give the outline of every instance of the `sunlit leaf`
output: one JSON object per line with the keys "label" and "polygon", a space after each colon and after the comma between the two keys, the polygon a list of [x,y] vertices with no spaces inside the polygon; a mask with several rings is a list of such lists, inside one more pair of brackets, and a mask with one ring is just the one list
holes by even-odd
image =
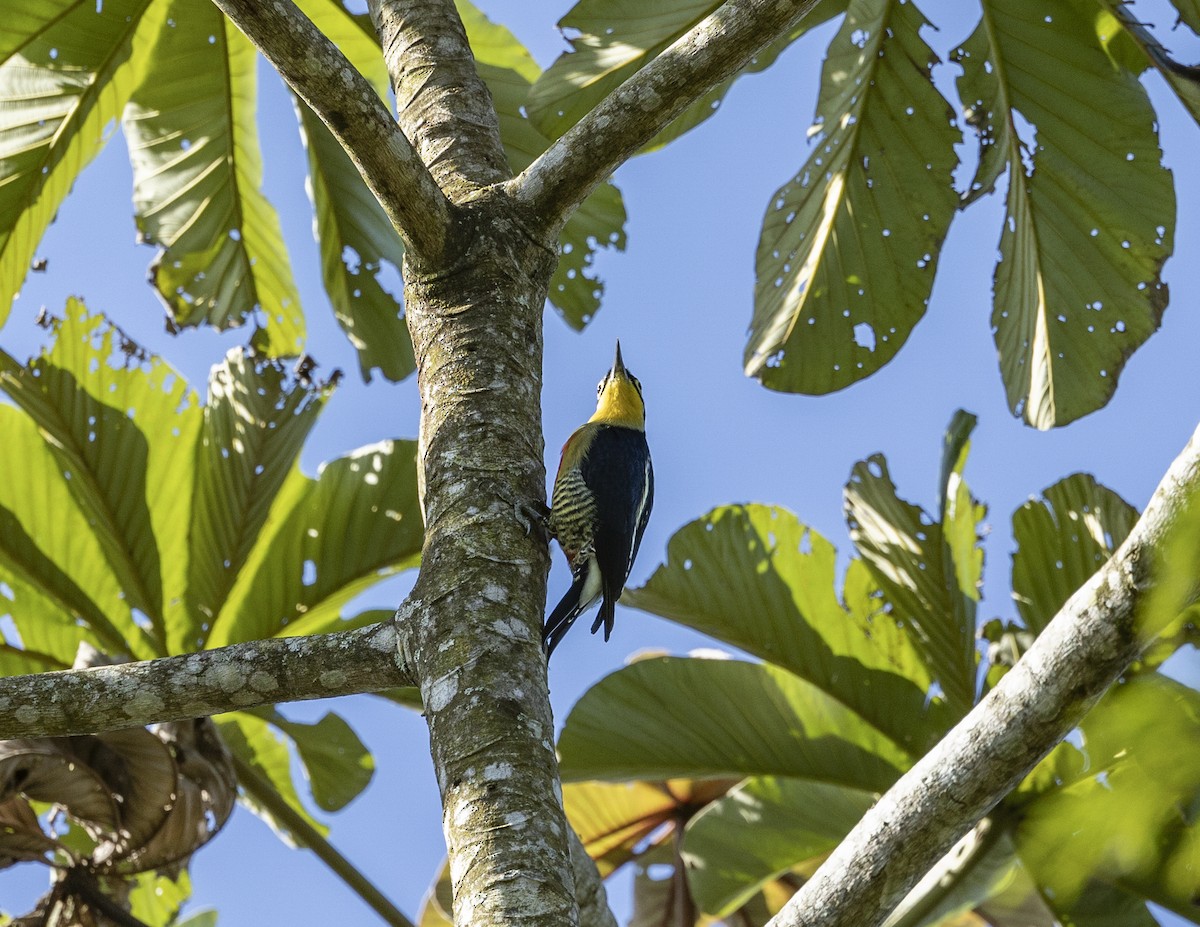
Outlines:
{"label": "sunlit leaf", "polygon": [[700,908],[716,917],[725,917],[755,894],[763,882],[790,870],[798,863],[831,851],[866,812],[876,797],[872,791],[799,779],[766,777],[750,779],[702,811],[687,826],[683,849],[693,893]]}
{"label": "sunlit leaf", "polygon": [[202,646],[213,619],[220,613],[265,524],[270,508],[289,474],[293,472],[300,451],[331,389],[299,381],[274,362],[247,357],[242,349],[232,349],[222,363],[212,368],[195,464],[196,500],[193,506],[186,615],[168,630],[173,653]]}
{"label": "sunlit leaf", "polygon": [[252,320],[259,329],[255,344],[273,354],[296,354],[304,337],[304,322],[277,215],[261,193],[262,163],[256,128],[256,52],[247,38],[213,5],[195,0],[170,0],[168,28],[160,30],[152,67],[124,114],[123,125],[134,173],[134,201],[140,237],[162,248],[151,269],[152,280],[178,326],[206,323],[222,329]]}
{"label": "sunlit leaf", "polygon": [[[891,617],[908,628],[954,713],[964,715],[974,701],[977,656],[974,643],[978,572],[982,559],[970,556],[971,547],[963,544],[963,533],[975,531],[984,511],[965,495],[952,510],[948,503],[951,494],[943,487],[943,514],[963,521],[934,520],[918,507],[900,498],[881,454],[855,464],[845,491],[846,512],[852,539],[892,607]],[[956,485],[961,479],[960,463],[943,471]],[[959,547],[958,556],[952,556],[946,529]],[[963,576],[958,575],[958,560],[966,565]]]}
{"label": "sunlit leaf", "polygon": [[439,868],[438,873],[423,899],[421,911],[417,921],[417,927],[453,927],[453,890],[448,861],[444,860]]}
{"label": "sunlit leaf", "polygon": [[281,489],[254,548],[232,589],[225,608],[215,621],[207,644],[212,647],[279,634],[300,635],[327,624],[350,598],[379,579],[417,564],[423,540],[423,523],[416,492],[415,465],[416,442],[383,441],[323,464],[315,480],[294,469]]}
{"label": "sunlit leaf", "polygon": [[1139,513],[1116,493],[1100,484],[1091,475],[1080,473],[1064,478],[1045,490],[1040,499],[1030,499],[1013,515],[1013,534],[1017,545],[1012,570],[1013,597],[1026,627],[1039,634],[1072,594],[1104,564],[1129,533]]}
{"label": "sunlit leaf", "polygon": [[[981,134],[982,157],[967,201],[991,190],[1006,168],[1009,175],[1007,217],[1001,237],[992,322],[1010,409],[1041,430],[1065,424],[1106,404],[1127,358],[1157,329],[1168,297],[1159,272],[1171,250],[1176,211],[1171,175],[1161,164],[1154,111],[1137,74],[1121,66],[1101,47],[1092,11],[1066,0],[1046,2],[1033,17],[1024,0],[985,0],[982,22],[956,55],[964,70],[958,86],[970,121]],[[1035,137],[1022,139],[1020,125],[1033,125]]]}
{"label": "sunlit leaf", "polygon": [[951,184],[960,132],[952,125],[952,111],[931,82],[930,71],[937,58],[918,33],[927,22],[913,3],[894,0],[852,0],[845,21],[831,44],[825,64],[817,110],[817,132],[812,153],[794,178],[771,198],[758,246],[754,316],[744,358],[746,373],[774,390],[820,394],[836,391],[874,372],[890,360],[925,313],[941,246],[958,203]]}
{"label": "sunlit leaf", "polygon": [[875,584],[861,562],[853,561],[847,571],[842,602],[835,591],[836,552],[831,544],[785,509],[756,505],[721,507],[680,529],[669,541],[667,562],[657,569],[643,588],[626,592],[622,602],[679,622],[794,672],[849,708],[907,749],[923,749],[928,739],[943,732],[945,719],[937,707],[926,705],[931,678],[911,635],[885,612]]}
{"label": "sunlit leaf", "polygon": [[1142,673],[1113,688],[1082,723],[1085,764],[1077,778],[1036,798],[1024,809],[1017,833],[1017,850],[1042,883],[1052,888],[1056,908],[1068,910],[1093,894],[1096,882],[1118,887],[1182,912],[1195,903],[1196,863],[1200,843],[1200,693],[1155,673]]}
{"label": "sunlit leaf", "polygon": [[192,888],[189,873],[185,868],[175,877],[158,872],[141,873],[133,879],[129,897],[132,915],[147,924],[179,926],[175,920],[181,906],[191,896]]}
{"label": "sunlit leaf", "polygon": [[134,656],[164,653],[166,614],[179,608],[186,575],[188,537],[177,527],[189,519],[193,471],[190,455],[201,420],[195,397],[172,369],[158,358],[139,360],[144,355],[97,316],[89,316],[81,303],[71,301],[51,348],[25,367],[18,366],[6,355],[0,358],[0,386],[40,428],[56,461],[55,471],[68,475],[67,484],[76,505],[85,516],[129,605],[141,612],[142,627],[119,626]]}
{"label": "sunlit leaf", "polygon": [[882,791],[912,762],[908,754],[844,706],[789,672],[769,666],[729,660],[657,658],[640,661],[613,673],[591,688],[572,709],[559,741],[561,774],[567,781],[730,777],[744,775],[787,775]]}
{"label": "sunlit leaf", "polygon": [[566,783],[563,788],[564,807],[571,825],[575,829],[588,853],[596,862],[602,877],[606,877],[633,857],[638,846],[665,824],[679,825],[711,802],[721,797],[737,780],[676,780],[657,782],[636,781],[615,783],[599,782]]}
{"label": "sunlit leaf", "polygon": [[0,67],[0,324],[6,319],[42,236],[81,171],[103,147],[107,127],[117,118],[146,71],[151,45],[163,22],[164,6],[151,0],[108,0],[99,7],[90,3],[66,4],[35,0],[30,5],[21,0],[14,20],[7,7],[0,33],[0,50],[9,56]]}

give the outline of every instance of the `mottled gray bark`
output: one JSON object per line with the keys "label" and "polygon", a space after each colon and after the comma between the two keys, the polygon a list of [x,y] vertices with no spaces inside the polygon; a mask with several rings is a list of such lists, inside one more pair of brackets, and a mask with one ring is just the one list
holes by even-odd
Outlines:
{"label": "mottled gray bark", "polygon": [[367,628],[324,635],[256,641],[185,655],[118,665],[0,678],[0,739],[82,734],[199,717],[268,704],[370,692],[415,684],[413,675],[398,655],[395,625],[389,622]]}
{"label": "mottled gray bark", "polygon": [[1200,494],[1200,429],[1165,475],[1140,519],[1113,557],[1069,599],[1021,660],[975,708],[881,798],[812,877],[770,923],[770,927],[871,927],[881,924],[925,872],[997,804],[1069,732],[1159,630],[1136,612],[1148,589],[1162,542]]}
{"label": "mottled gray bark", "polygon": [[341,51],[288,0],[212,0],[269,60],[295,93],[307,103],[340,142],[404,240],[408,249],[433,259],[440,255],[449,222],[448,203],[429,171],[369,81],[352,66]]}
{"label": "mottled gray bark", "polygon": [[479,77],[465,31],[452,0],[424,0],[418,3],[401,0],[372,0],[370,7],[396,93],[398,122],[451,202],[462,202],[477,190],[510,178],[511,173],[500,139],[498,120],[488,88]]}
{"label": "mottled gray bark", "polygon": [[583,200],[616,169],[700,96],[744,67],[754,55],[797,23],[820,0],[728,0],[593,108],[510,183],[511,195],[526,207],[540,227],[553,237]]}
{"label": "mottled gray bark", "polygon": [[[274,702],[393,686],[414,677],[425,700],[433,759],[441,792],[458,924],[545,925],[613,923],[595,869],[572,842],[562,814],[544,661],[538,640],[549,558],[546,546],[514,518],[514,505],[545,500],[540,405],[543,307],[560,225],[599,182],[709,87],[733,73],[816,4],[814,0],[731,0],[597,107],[515,180],[510,180],[491,105],[450,0],[379,1],[372,6],[399,102],[398,124],[335,48],[286,0],[215,0],[339,137],[407,242],[404,292],[422,399],[420,466],[427,531],[421,574],[393,639],[389,627],[360,632],[349,658],[334,637],[259,643],[151,663],[0,682],[0,736],[67,731],[26,725],[34,678],[53,678],[59,704],[32,708],[39,725],[72,701],[71,731],[120,727]],[[775,922],[779,925],[877,924],[921,874],[1054,744],[1139,650],[1131,612],[1145,585],[1148,555],[1200,471],[1194,441],[1117,557],[1077,595],[1003,684],[888,794]],[[130,693],[144,704],[130,714]],[[185,688],[193,701],[173,703]]]}

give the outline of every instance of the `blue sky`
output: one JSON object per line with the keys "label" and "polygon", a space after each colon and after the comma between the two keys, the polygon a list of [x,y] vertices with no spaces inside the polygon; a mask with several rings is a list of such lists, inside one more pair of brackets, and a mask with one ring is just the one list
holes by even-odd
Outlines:
{"label": "blue sky", "polygon": [[[548,468],[552,474],[561,442],[593,410],[595,385],[611,361],[613,341],[620,337],[626,362],[643,382],[657,481],[656,506],[630,584],[641,584],[663,558],[672,531],[720,503],[754,501],[784,505],[847,553],[841,489],[855,460],[883,451],[902,496],[927,507],[934,503],[943,429],[960,406],[980,417],[965,475],[975,494],[989,505],[983,618],[1016,616],[1009,595],[1012,512],[1024,501],[1067,474],[1085,470],[1140,508],[1200,420],[1200,396],[1193,373],[1200,330],[1199,222],[1192,215],[1200,185],[1197,130],[1154,77],[1146,82],[1159,109],[1165,160],[1175,174],[1180,210],[1174,257],[1165,267],[1172,298],[1161,330],[1128,362],[1115,398],[1106,408],[1053,433],[1037,433],[1013,419],[1007,410],[989,324],[992,273],[1002,218],[1002,200],[992,195],[956,218],[943,252],[928,314],[893,362],[874,377],[832,396],[813,398],[770,393],[741,375],[741,357],[750,316],[757,231],[770,196],[804,162],[821,61],[832,30],[828,25],[794,46],[766,73],[741,79],[716,117],[657,154],[632,160],[616,174],[629,215],[627,252],[602,254],[596,263],[606,286],[602,312],[581,336],[547,313],[544,418]],[[67,296],[76,293],[165,357],[199,388],[210,366],[246,333],[164,335],[160,307],[144,278],[153,251],[134,245],[129,168],[119,134],[76,185],[41,247],[50,269],[31,278],[0,338],[18,356],[40,345],[43,333],[32,324],[41,304],[59,313]],[[260,68],[265,191],[279,212],[310,328],[309,350],[325,373],[338,366],[348,373],[303,452],[304,467],[383,438],[416,436],[418,408],[415,383],[361,385],[352,352],[334,323],[323,291],[294,113],[273,72]],[[440,816],[423,721],[416,715],[366,696],[330,705],[350,720],[376,757],[378,772],[369,790],[333,821],[332,841],[412,918],[443,854]],[[310,855],[287,849],[254,817],[240,808],[226,830],[192,865],[196,903],[217,906],[224,927],[306,922],[335,915],[340,922],[372,923],[373,915]],[[551,673],[552,699],[559,724],[583,690],[644,648],[683,652],[709,643],[701,636],[629,609],[621,609],[610,645],[577,629],[557,651]],[[565,47],[553,24],[566,4],[481,2],[490,17],[510,26],[545,66]],[[967,36],[974,23],[975,5],[929,0],[921,7],[942,29],[926,37],[942,53]],[[0,874],[0,896],[7,905],[45,890],[44,874],[20,869]],[[363,605],[395,606],[411,579],[400,578],[364,596]],[[568,582],[557,551],[549,596],[556,601]],[[1200,676],[1194,651],[1176,660],[1175,668],[1194,682]],[[942,66],[936,80],[948,94],[957,68]],[[327,705],[289,708],[296,717],[315,718]],[[974,165],[974,138],[968,137],[961,176]]]}

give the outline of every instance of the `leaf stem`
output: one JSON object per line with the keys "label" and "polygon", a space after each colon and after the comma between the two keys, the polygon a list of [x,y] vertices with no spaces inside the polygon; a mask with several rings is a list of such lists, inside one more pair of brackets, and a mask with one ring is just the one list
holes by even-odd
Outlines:
{"label": "leaf stem", "polygon": [[413,923],[401,912],[358,870],[346,858],[300,815],[247,763],[235,754],[233,760],[239,783],[260,804],[274,816],[300,844],[308,848],[389,924],[395,927],[414,927]]}

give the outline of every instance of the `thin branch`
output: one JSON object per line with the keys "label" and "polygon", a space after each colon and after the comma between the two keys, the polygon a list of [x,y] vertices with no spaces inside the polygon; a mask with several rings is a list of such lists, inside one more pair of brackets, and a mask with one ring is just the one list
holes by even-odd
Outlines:
{"label": "thin branch", "polygon": [[308,848],[340,878],[387,923],[396,927],[414,927],[411,921],[391,903],[389,899],[286,801],[278,793],[256,770],[235,755],[233,759],[239,783],[256,801],[275,817],[300,844]]}
{"label": "thin branch", "polygon": [[454,203],[464,202],[477,190],[506,180],[512,176],[500,138],[498,119],[490,92],[477,71],[475,59],[453,0],[424,0],[418,3],[395,0],[372,0],[370,8],[396,94],[398,121],[441,188]]}
{"label": "thin branch", "polygon": [[552,238],[575,209],[611,173],[703,94],[744,67],[758,51],[786,32],[815,6],[819,0],[729,0],[601,101],[509,184],[511,194],[543,223],[543,228]]}
{"label": "thin branch", "polygon": [[1159,628],[1144,625],[1135,610],[1150,586],[1157,553],[1171,529],[1186,515],[1194,516],[1192,501],[1200,490],[1200,428],[1169,469],[1128,538],[1104,566],[1071,597],[1015,667],[942,741],[913,767],[871,809],[810,880],[769,924],[775,927],[876,927],[931,866],[1027,775],[1073,727],[1142,650]]}
{"label": "thin branch", "polygon": [[412,252],[424,259],[436,258],[442,252],[450,222],[450,206],[429,171],[368,80],[360,74],[337,47],[288,0],[212,0],[268,60],[290,86],[325,123],[344,148]]}
{"label": "thin branch", "polygon": [[118,665],[0,678],[0,739],[83,734],[204,716],[261,705],[375,691],[414,684],[410,673],[398,654],[395,625],[390,621],[373,626],[337,633],[255,641],[184,655]]}

